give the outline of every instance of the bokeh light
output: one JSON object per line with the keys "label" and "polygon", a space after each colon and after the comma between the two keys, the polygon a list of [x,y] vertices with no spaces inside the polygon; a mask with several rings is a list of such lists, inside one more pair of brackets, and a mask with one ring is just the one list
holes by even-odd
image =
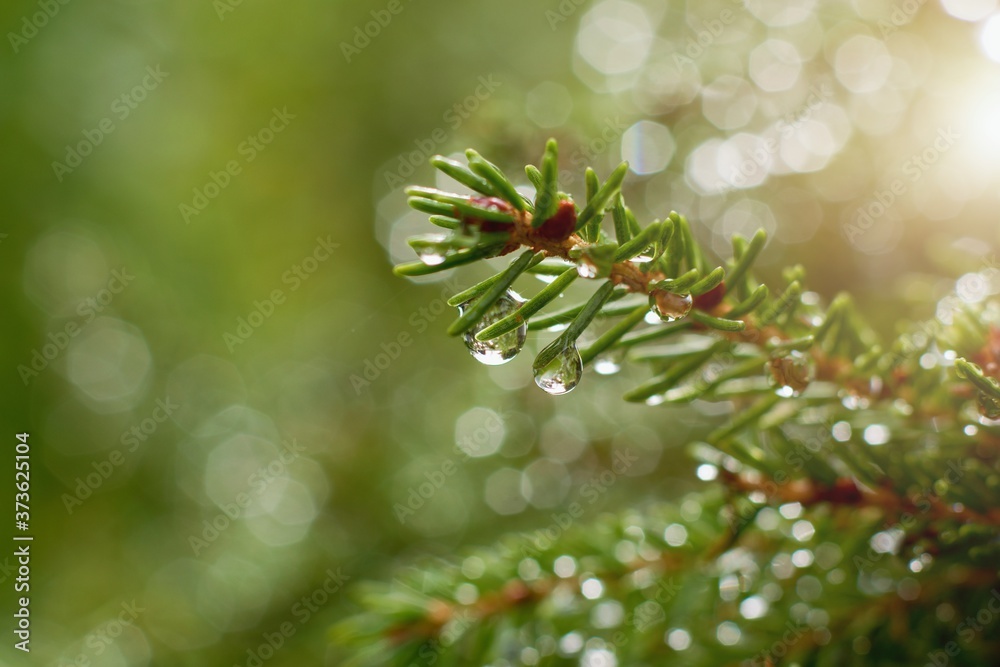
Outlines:
{"label": "bokeh light", "polygon": [[[38,442],[36,516],[59,547],[40,550],[36,565],[44,576],[33,601],[48,643],[38,660],[130,665],[246,663],[247,654],[338,566],[356,582],[381,579],[420,556],[454,558],[469,583],[453,593],[465,605],[485,599],[495,563],[470,546],[491,544],[499,534],[546,529],[575,502],[589,525],[607,512],[635,511],[633,532],[615,536],[611,567],[640,565],[633,578],[651,601],[658,560],[689,549],[697,536],[685,526],[709,511],[686,494],[734,471],[735,458],[692,462],[685,446],[705,438],[733,404],[625,405],[619,399],[641,376],[624,353],[604,356],[571,397],[542,397],[532,382],[531,357],[557,333],[532,333],[521,355],[504,366],[482,368],[445,329],[458,313],[447,299],[507,263],[505,258],[404,282],[390,265],[415,258],[406,238],[430,231],[425,214],[408,209],[404,188],[411,183],[468,191],[429,166],[434,153],[460,160],[471,145],[496,162],[525,194],[534,192],[520,165],[538,162],[546,138],[559,139],[562,189],[581,202],[587,165],[604,179],[622,159],[631,163],[624,194],[642,223],[679,211],[715,262],[731,253],[733,236],[764,228],[770,237],[758,267],[770,283],[786,265],[805,266],[812,304],[849,291],[883,334],[895,326],[887,303],[901,293],[907,309],[931,296],[941,322],[952,321],[958,303],[979,303],[1000,288],[977,266],[995,264],[1000,168],[1000,7],[995,0],[940,0],[905,12],[893,3],[600,0],[543,6],[526,0],[470,6],[454,1],[409,5],[356,55],[342,50],[386,3],[307,3],[293,6],[227,2],[177,10],[149,2],[64,6],[5,62],[0,117],[7,131],[3,165],[8,204],[0,244],[6,281],[4,347],[12,359],[4,395],[9,432],[29,427]],[[741,652],[754,625],[785,601],[819,644],[830,621],[819,607],[828,591],[858,579],[841,546],[817,531],[797,502],[759,510],[750,529],[782,531],[789,544],[765,566],[734,550],[720,558],[718,582],[729,616],[710,625],[664,617],[648,630],[663,650],[694,656],[705,641]],[[563,554],[551,561],[525,557],[517,571],[557,579],[553,605],[588,601],[587,620],[608,632],[633,621],[592,559]],[[558,657],[593,665],[631,664],[608,641],[573,628],[551,628],[508,660],[537,665]],[[329,626],[357,611],[351,598],[336,592],[310,616],[270,664],[320,664],[328,660]],[[890,446],[895,424],[861,420],[824,425],[834,445],[882,452]],[[869,576],[862,585],[907,604],[925,593],[917,579],[937,562],[927,553],[902,563],[911,579]],[[86,643],[134,598],[148,610],[98,657]],[[678,502],[659,549],[651,547],[638,510],[653,498]],[[248,161],[246,144],[283,108],[294,118]],[[158,66],[170,74],[132,107],[115,104]],[[41,10],[36,3],[12,3],[5,14],[10,32]],[[894,554],[899,536],[886,529],[871,548]],[[86,153],[68,174],[52,171],[82,144]],[[955,361],[932,349],[920,363],[945,370]],[[941,272],[958,279],[954,299],[942,299]],[[629,469],[615,473],[615,455],[635,455]],[[865,656],[872,644],[857,639],[846,649]],[[935,617],[948,623],[959,611],[939,606]],[[86,146],[105,118],[115,127]],[[587,292],[576,284],[554,309]],[[316,254],[327,240],[336,245],[322,262]],[[188,220],[178,207],[204,203]]]}

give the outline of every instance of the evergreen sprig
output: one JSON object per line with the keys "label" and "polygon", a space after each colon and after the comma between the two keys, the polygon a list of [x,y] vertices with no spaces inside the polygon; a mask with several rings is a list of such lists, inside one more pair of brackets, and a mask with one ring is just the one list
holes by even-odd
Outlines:
{"label": "evergreen sprig", "polygon": [[[584,330],[599,326],[602,332],[575,357],[584,365],[616,350],[650,369],[651,377],[626,393],[625,399],[656,405],[711,401],[730,406],[729,415],[688,448],[709,488],[671,503],[588,517],[585,508],[571,506],[546,529],[505,538],[492,548],[469,551],[457,559],[427,561],[399,572],[391,584],[358,588],[359,614],[335,627],[332,637],[349,665],[493,665],[663,664],[680,659],[691,665],[857,664],[934,664],[939,651],[953,665],[997,664],[1000,648],[990,632],[970,632],[966,620],[1000,599],[1000,303],[995,300],[959,304],[949,315],[911,327],[889,343],[882,342],[844,293],[824,307],[805,291],[802,267],[786,269],[780,289],[758,284],[752,266],[765,248],[765,234],[733,238],[733,257],[714,269],[683,216],[674,212],[641,228],[620,193],[624,165],[601,185],[591,171],[582,212],[554,183],[556,146],[549,141],[540,169],[525,169],[538,194],[530,201],[494,167],[470,152],[470,175],[441,157],[433,162],[484,197],[410,189],[414,208],[457,221],[431,271],[524,249],[508,267],[454,298],[467,306],[449,333],[464,333],[470,346],[508,338],[515,329],[566,328],[534,360],[536,373],[577,343]],[[572,282],[594,281],[593,296],[579,304],[542,313]],[[524,303],[505,295],[508,287],[527,273],[553,279]],[[608,206],[612,212],[613,238],[599,225]],[[650,311],[667,321],[649,324]],[[501,317],[492,311],[506,297]]]}
{"label": "evergreen sprig", "polygon": [[[783,329],[758,330],[752,314],[763,309],[768,314],[762,322],[769,325],[778,315],[797,308],[801,290],[795,281],[778,298],[753,280],[751,270],[767,239],[761,230],[748,241],[736,237],[728,271],[722,266],[711,267],[684,217],[676,212],[642,227],[636,221],[620,190],[629,166],[622,162],[602,184],[593,170],[587,171],[588,197],[581,210],[559,187],[556,141],[547,142],[540,169],[528,165],[525,172],[537,191],[533,199],[526,198],[498,167],[470,149],[468,167],[439,155],[430,160],[437,169],[476,193],[465,195],[416,186],[406,189],[411,207],[430,214],[439,227],[445,219],[452,234],[410,239],[423,261],[396,266],[399,275],[423,275],[526,249],[509,267],[451,298],[450,304],[467,306],[447,331],[452,335],[466,334],[467,344],[490,345],[523,325],[536,330],[532,317],[550,326],[571,320],[584,309],[584,302],[547,315],[541,312],[581,278],[615,287],[615,300],[631,292],[649,299],[651,310],[666,322],[641,327],[646,336],[667,335],[673,328],[669,322],[686,318],[690,331],[728,336],[730,343],[717,349],[722,355],[738,342],[763,342],[765,336],[788,337]],[[624,345],[628,333],[644,324],[635,307],[601,310],[559,337],[560,346],[571,346],[592,325],[605,329],[589,353],[582,355],[583,363],[591,363],[599,352]],[[527,273],[557,276],[534,296],[512,310],[504,298],[516,280]],[[599,224],[610,207],[614,221],[613,239]],[[802,320],[786,322],[798,336],[810,333]],[[545,367],[552,347],[533,366]]]}

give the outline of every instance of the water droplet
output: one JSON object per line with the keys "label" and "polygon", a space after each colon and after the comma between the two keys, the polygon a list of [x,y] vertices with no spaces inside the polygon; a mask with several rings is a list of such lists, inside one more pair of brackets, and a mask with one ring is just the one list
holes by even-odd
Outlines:
{"label": "water droplet", "polygon": [[441,264],[446,258],[449,248],[445,241],[445,236],[438,234],[429,234],[411,239],[410,243],[420,260],[425,264],[429,266],[433,266]]}
{"label": "water droplet", "polygon": [[841,400],[842,405],[849,410],[857,410],[866,409],[870,406],[870,402],[868,398],[855,393],[845,393]]}
{"label": "water droplet", "polygon": [[770,384],[775,387],[776,394],[785,398],[797,396],[808,387],[814,376],[814,371],[811,358],[799,351],[793,351],[786,356],[778,359],[774,359],[769,362],[765,366]]}
{"label": "water droplet", "polygon": [[621,368],[621,354],[614,352],[607,352],[597,356],[594,362],[594,370],[601,375],[612,375],[618,373]]}
{"label": "water droplet", "polygon": [[582,360],[575,344],[570,344],[562,350],[544,367],[534,371],[534,378],[537,385],[551,395],[561,395],[567,393],[577,386],[581,380],[583,369]]}
{"label": "water droplet", "polygon": [[423,246],[417,252],[418,258],[425,264],[429,266],[434,266],[443,263],[445,259],[445,252],[437,246]]}
{"label": "water droplet", "polygon": [[631,260],[633,263],[644,264],[650,262],[653,258],[649,255],[641,254],[632,258]]}
{"label": "water droplet", "polygon": [[863,438],[868,445],[877,446],[883,445],[890,441],[891,437],[891,431],[887,426],[880,424],[871,424],[864,429],[863,434]]}
{"label": "water droplet", "polygon": [[845,421],[838,421],[831,427],[831,434],[834,439],[839,442],[846,442],[850,440],[852,436],[853,430],[850,424]]}
{"label": "water droplet", "polygon": [[908,416],[913,414],[913,406],[908,403],[905,399],[900,398],[893,401],[893,406],[900,414]]}
{"label": "water droplet", "polygon": [[654,312],[663,322],[671,322],[686,316],[692,308],[693,300],[690,294],[681,295],[663,290],[654,290],[650,295],[650,304],[651,312]]}
{"label": "water droplet", "polygon": [[869,408],[871,404],[871,399],[879,397],[882,393],[883,389],[883,384],[882,379],[878,376],[872,376],[867,381],[863,379],[849,382],[845,390],[841,392],[841,402],[846,409],[853,410],[864,410]]}
{"label": "water droplet", "polygon": [[[522,348],[527,337],[527,323],[523,320],[518,327],[489,341],[479,341],[474,337],[480,331],[517,311],[524,301],[515,292],[508,290],[487,312],[483,319],[465,333],[464,340],[472,356],[478,361],[487,365],[500,365],[512,360]],[[461,313],[471,302],[467,302],[458,308]]]}
{"label": "water droplet", "polygon": [[980,415],[990,420],[996,420],[1000,419],[1000,401],[981,391],[978,395],[977,405]]}
{"label": "water droplet", "polygon": [[596,278],[598,274],[598,267],[584,258],[577,266],[577,272],[579,277],[587,279],[591,279]]}

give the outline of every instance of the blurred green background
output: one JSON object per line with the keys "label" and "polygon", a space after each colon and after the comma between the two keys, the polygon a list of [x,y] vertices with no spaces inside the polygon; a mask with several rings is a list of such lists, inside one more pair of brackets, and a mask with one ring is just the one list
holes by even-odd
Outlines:
{"label": "blurred green background", "polygon": [[[603,178],[623,157],[634,166],[624,191],[643,221],[679,209],[710,248],[725,255],[731,234],[765,227],[771,234],[762,271],[802,262],[820,299],[850,290],[888,333],[899,318],[932,316],[928,306],[963,274],[995,264],[1000,138],[1000,23],[995,0],[827,3],[766,1],[681,3],[649,0],[462,2],[390,1],[253,3],[236,0],[178,4],[141,0],[96,3],[17,0],[0,8],[6,41],[0,59],[3,213],[0,264],[3,275],[3,439],[27,430],[32,446],[32,654],[24,657],[3,641],[4,664],[101,665],[337,664],[325,637],[330,624],[353,610],[343,584],[390,577],[392,567],[419,554],[451,555],[513,529],[538,529],[626,446],[639,461],[601,494],[595,512],[678,495],[699,485],[682,447],[713,422],[710,405],[666,409],[626,406],[617,397],[640,376],[630,368],[610,377],[589,376],[569,397],[549,398],[531,383],[529,350],[505,367],[481,367],[444,330],[454,314],[442,301],[486,274],[486,266],[412,283],[393,277],[390,264],[412,258],[404,238],[429,229],[424,216],[405,210],[404,183],[436,184],[426,157],[474,146],[513,175],[539,157],[547,136],[561,140],[565,188],[581,196],[583,167],[592,164]],[[6,612],[14,574],[0,556]],[[5,479],[12,479],[12,453],[1,458]]]}

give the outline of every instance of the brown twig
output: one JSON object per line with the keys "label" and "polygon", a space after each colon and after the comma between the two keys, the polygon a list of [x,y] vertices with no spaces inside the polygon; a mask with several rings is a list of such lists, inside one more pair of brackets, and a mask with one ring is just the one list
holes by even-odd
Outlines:
{"label": "brown twig", "polygon": [[876,507],[889,516],[899,516],[904,514],[925,515],[932,520],[952,520],[962,523],[974,523],[1000,527],[1000,508],[981,513],[961,505],[957,506],[947,504],[935,496],[928,497],[929,508],[922,509],[912,500],[895,492],[888,484],[872,489],[861,487],[852,479],[844,477],[839,478],[831,485],[821,484],[806,478],[800,478],[780,485],[768,479],[753,479],[746,475],[722,470],[719,478],[730,488],[743,493],[760,492],[767,494],[776,504],[795,502],[808,506],[826,503],[839,506]]}

